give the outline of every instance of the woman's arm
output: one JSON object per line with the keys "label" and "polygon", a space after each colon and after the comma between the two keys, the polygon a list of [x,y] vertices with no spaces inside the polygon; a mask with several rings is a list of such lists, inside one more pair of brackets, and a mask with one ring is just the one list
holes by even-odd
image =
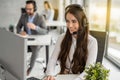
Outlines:
{"label": "woman's arm", "polygon": [[50,59],[49,60],[47,67],[46,74],[47,75],[49,75],[54,76],[55,74],[55,68],[59,54],[60,50],[60,46],[64,36],[63,33],[58,39],[55,45],[55,47]]}

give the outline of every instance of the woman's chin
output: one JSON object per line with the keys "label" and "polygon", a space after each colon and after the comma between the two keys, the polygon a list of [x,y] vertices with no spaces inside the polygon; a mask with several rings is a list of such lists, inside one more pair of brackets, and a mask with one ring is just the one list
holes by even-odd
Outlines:
{"label": "woman's chin", "polygon": [[73,34],[73,32],[70,32],[70,34]]}

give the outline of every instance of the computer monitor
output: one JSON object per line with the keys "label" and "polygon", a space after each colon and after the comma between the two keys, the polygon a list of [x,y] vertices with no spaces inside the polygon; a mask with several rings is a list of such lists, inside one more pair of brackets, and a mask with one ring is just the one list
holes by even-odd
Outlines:
{"label": "computer monitor", "polygon": [[[26,54],[27,52],[26,39],[23,38],[18,36],[11,32],[7,31],[3,29],[0,29],[0,64],[2,64],[8,72],[9,72],[15,77],[19,80],[26,80],[26,65],[27,67],[26,62]],[[11,79],[6,79],[9,80],[13,80]]]}

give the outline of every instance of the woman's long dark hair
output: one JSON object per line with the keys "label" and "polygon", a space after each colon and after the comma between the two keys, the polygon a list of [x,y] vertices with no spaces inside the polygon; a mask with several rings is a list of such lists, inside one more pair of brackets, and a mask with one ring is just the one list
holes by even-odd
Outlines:
{"label": "woman's long dark hair", "polygon": [[[75,4],[71,4],[73,5],[68,5],[70,6],[66,7],[65,12],[65,20],[66,18],[67,13],[69,13],[73,15],[74,15],[74,17],[78,20],[79,24],[79,29],[77,33],[76,46],[75,52],[74,53],[72,63],[73,61],[72,72],[75,74],[83,72],[83,71],[85,67],[88,53],[88,48],[87,50],[88,42],[88,24],[86,16],[83,10],[80,5]],[[60,62],[61,69],[60,74],[63,74],[66,67],[66,61],[68,57],[72,42],[72,35],[68,29],[67,30],[65,36],[61,44],[61,49],[59,54],[58,59]]]}

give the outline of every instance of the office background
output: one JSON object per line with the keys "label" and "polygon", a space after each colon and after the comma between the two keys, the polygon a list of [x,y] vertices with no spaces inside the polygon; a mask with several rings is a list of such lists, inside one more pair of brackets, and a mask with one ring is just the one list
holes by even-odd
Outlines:
{"label": "office background", "polygon": [[[59,16],[58,20],[64,21],[64,9],[66,5],[73,3],[78,3],[82,5],[85,9],[85,10],[90,22],[90,30],[101,31],[106,31],[108,33],[107,38],[108,39],[106,49],[105,56],[104,58],[109,60],[105,61],[109,63],[106,64],[106,63],[103,64],[107,66],[107,64],[112,62],[113,64],[117,66],[117,69],[119,72],[120,68],[120,34],[120,22],[119,24],[120,18],[120,0],[86,0],[47,0],[50,1],[53,7],[54,8],[58,9],[60,13],[59,14],[60,18]],[[16,0],[1,0],[0,3],[0,27],[8,29],[10,25],[16,26],[17,23],[21,14],[21,8],[24,7],[25,3],[25,0],[20,0],[19,2]],[[43,9],[43,4],[44,0],[36,0],[38,9],[37,12],[40,13]],[[54,36],[56,41],[59,34],[60,33],[56,33],[58,32],[54,30],[49,33]],[[52,52],[52,50],[54,47],[52,46],[50,51]],[[39,55],[42,56],[42,54]]]}
{"label": "office background", "polygon": [[[25,1],[27,0],[18,0],[20,1],[14,0],[9,0],[11,1],[7,0],[0,0],[0,24],[1,22],[0,27],[3,27],[8,28],[10,24],[11,25],[14,25],[14,27],[17,23],[20,17],[21,13],[21,8],[24,7],[25,7]],[[43,2],[44,4],[44,0],[35,0],[37,4],[37,10],[38,8],[37,12],[39,13],[44,9],[43,5],[44,6]],[[50,0],[51,4],[52,4],[53,8],[58,8],[59,6],[59,5],[55,3],[59,3],[59,0]]]}
{"label": "office background", "polygon": [[[85,9],[85,10],[90,22],[90,29],[92,30],[103,31],[107,31],[109,33],[108,36],[108,40],[106,54],[107,58],[117,65],[119,68],[120,66],[120,61],[119,63],[120,57],[120,53],[119,55],[120,49],[120,37],[119,39],[120,31],[120,22],[119,24],[120,18],[120,7],[119,5],[120,1],[118,0],[85,0],[47,0],[50,1],[54,9],[58,9],[59,10],[58,19],[60,21],[64,21],[64,9],[66,5],[73,3],[77,3],[82,5]],[[8,29],[10,25],[13,25],[15,27],[18,21],[21,14],[21,8],[24,7],[25,7],[25,0],[20,0],[19,2],[15,0],[1,0],[0,3],[0,27]],[[36,0],[38,9],[37,12],[40,13],[44,8],[43,9],[43,4],[44,0]]]}

